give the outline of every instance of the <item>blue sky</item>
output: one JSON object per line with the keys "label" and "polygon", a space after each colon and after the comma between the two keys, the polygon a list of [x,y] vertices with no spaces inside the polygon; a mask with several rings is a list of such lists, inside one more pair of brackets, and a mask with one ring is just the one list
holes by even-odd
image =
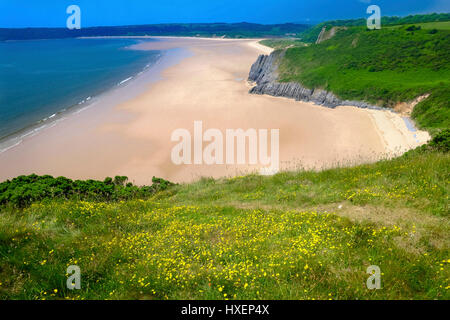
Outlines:
{"label": "blue sky", "polygon": [[82,27],[95,26],[163,23],[182,22],[245,22],[266,23],[303,22],[309,21],[314,22],[333,19],[343,19],[363,17],[367,16],[365,12],[368,4],[375,4],[381,7],[382,15],[404,15],[420,13],[441,12],[450,12],[450,0],[225,0],[166,0],[160,1],[148,0],[0,0],[0,27],[65,27],[67,18],[66,9],[71,3],[80,6],[82,13]]}

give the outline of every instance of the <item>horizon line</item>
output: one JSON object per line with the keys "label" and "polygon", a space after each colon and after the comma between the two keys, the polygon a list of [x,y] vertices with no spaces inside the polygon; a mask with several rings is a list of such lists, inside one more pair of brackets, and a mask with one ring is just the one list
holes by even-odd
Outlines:
{"label": "horizon line", "polygon": [[[296,25],[309,25],[313,26],[324,22],[331,21],[343,21],[365,19],[368,17],[358,17],[360,18],[336,19],[313,20],[307,21],[288,22],[274,23],[263,23],[242,21],[238,22],[168,22],[156,23],[136,24],[114,25],[96,25],[83,27],[83,29],[92,28],[114,27],[149,26],[166,25],[199,24],[250,24],[270,26],[271,25],[298,24]],[[41,26],[33,27],[4,27],[0,26],[0,29],[65,29],[65,26]],[[422,15],[443,14],[450,14],[450,12],[432,12],[428,13],[424,13],[401,15],[385,15],[381,17],[384,18],[388,17],[392,18],[396,17],[401,18],[412,16]]]}

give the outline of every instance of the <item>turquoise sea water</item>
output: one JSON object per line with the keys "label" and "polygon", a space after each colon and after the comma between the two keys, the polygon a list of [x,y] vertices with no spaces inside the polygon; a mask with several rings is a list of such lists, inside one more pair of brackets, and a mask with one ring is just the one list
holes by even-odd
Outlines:
{"label": "turquoise sea water", "polygon": [[63,39],[59,40],[47,40],[4,42],[0,42],[0,138],[12,135],[30,126],[36,125],[53,117],[58,113],[85,103],[95,96],[123,82],[158,61],[161,55],[160,51],[143,51],[127,49],[131,45],[136,44],[139,40],[123,39]]}

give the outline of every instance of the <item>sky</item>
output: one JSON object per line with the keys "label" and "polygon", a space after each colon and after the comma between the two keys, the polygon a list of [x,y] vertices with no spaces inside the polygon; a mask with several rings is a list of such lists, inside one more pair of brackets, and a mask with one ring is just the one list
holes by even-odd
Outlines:
{"label": "sky", "polygon": [[306,22],[315,23],[326,20],[368,17],[366,10],[369,5],[373,4],[380,5],[382,16],[404,16],[410,14],[441,12],[450,12],[450,0],[0,0],[0,27],[16,28],[21,27],[65,27],[68,16],[65,9],[70,5],[78,5],[81,10],[82,27],[97,26],[126,25],[186,22],[247,22],[269,24],[291,22]]}

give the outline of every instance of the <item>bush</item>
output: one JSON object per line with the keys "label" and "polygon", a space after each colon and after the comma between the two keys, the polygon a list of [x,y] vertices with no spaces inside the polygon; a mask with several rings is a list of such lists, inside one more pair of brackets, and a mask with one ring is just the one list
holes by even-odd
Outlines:
{"label": "bush", "polygon": [[450,149],[450,129],[444,129],[444,130],[437,134],[430,143],[429,146],[436,150],[444,152],[448,152]]}
{"label": "bush", "polygon": [[0,206],[10,205],[21,208],[28,206],[32,203],[46,199],[56,199],[54,198],[106,201],[126,200],[135,198],[140,199],[147,198],[155,193],[166,189],[174,185],[174,184],[166,180],[154,177],[152,186],[148,186],[138,187],[129,182],[127,176],[117,176],[113,179],[108,177],[103,182],[94,180],[89,180],[85,181],[79,180],[74,181],[63,177],[55,178],[49,175],[43,176],[33,174],[28,176],[22,176],[0,183]]}
{"label": "bush", "polygon": [[418,26],[418,27],[414,25],[411,26],[406,28],[406,31],[416,31],[421,30],[421,26]]}

